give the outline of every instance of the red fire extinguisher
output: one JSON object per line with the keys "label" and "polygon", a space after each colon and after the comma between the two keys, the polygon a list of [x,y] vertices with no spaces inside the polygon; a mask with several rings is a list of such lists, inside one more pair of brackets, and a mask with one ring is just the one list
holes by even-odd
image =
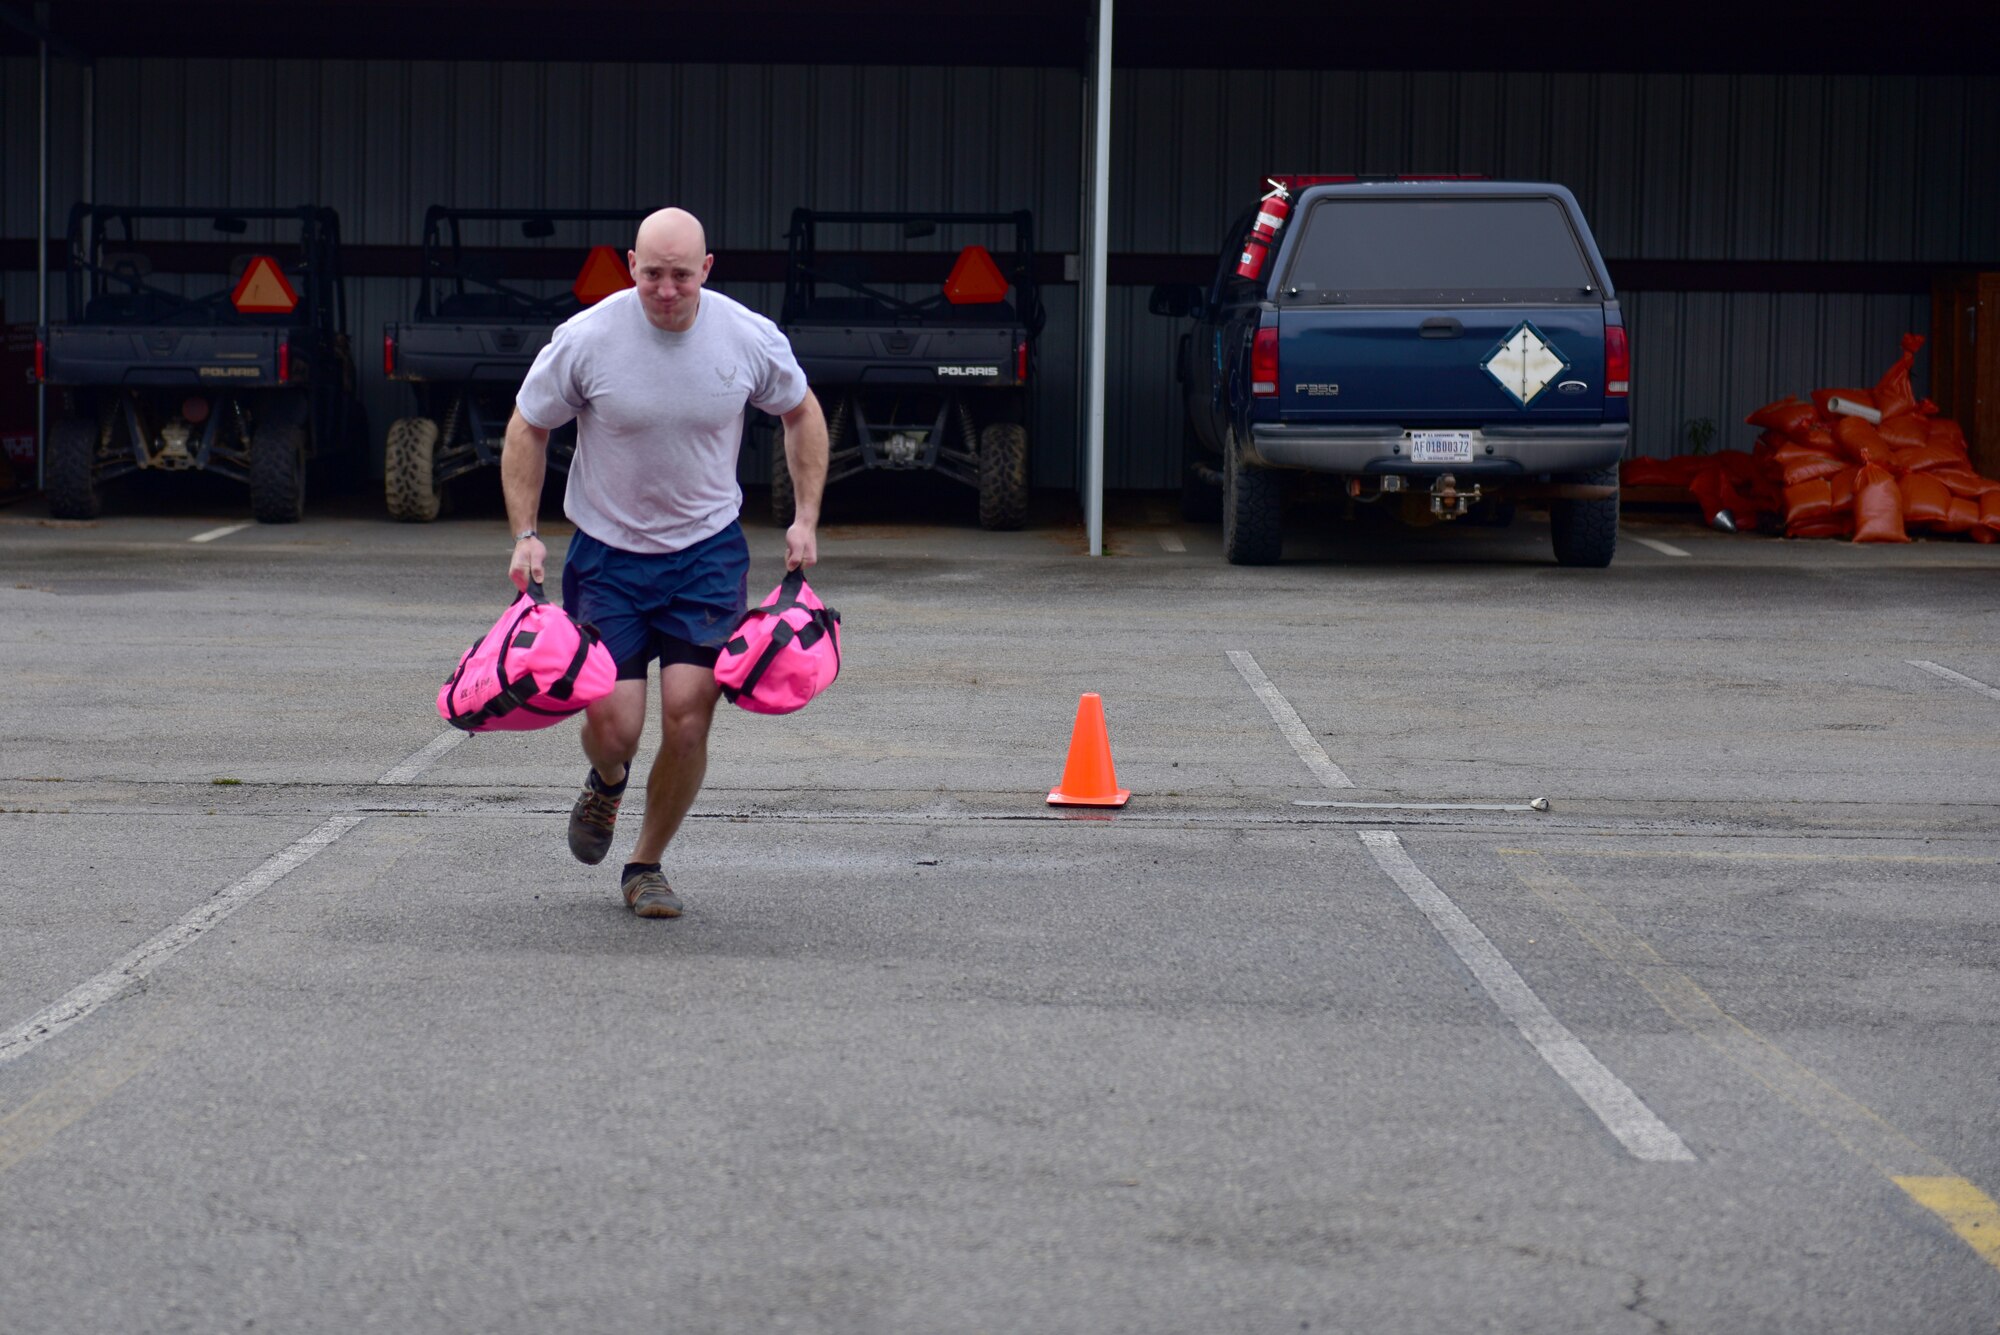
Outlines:
{"label": "red fire extinguisher", "polygon": [[1288,215],[1290,194],[1283,184],[1266,178],[1273,189],[1263,197],[1251,232],[1246,238],[1236,271],[1241,278],[1254,279],[1259,276],[1271,246]]}

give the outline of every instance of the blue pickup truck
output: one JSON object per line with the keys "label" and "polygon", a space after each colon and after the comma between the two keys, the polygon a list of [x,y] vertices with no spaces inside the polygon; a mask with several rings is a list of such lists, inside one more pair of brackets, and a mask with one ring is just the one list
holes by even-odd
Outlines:
{"label": "blue pickup truck", "polygon": [[1192,457],[1184,504],[1190,518],[1221,516],[1225,555],[1234,564],[1268,564],[1282,555],[1282,500],[1289,480],[1303,472],[1334,476],[1352,505],[1387,505],[1410,523],[1504,521],[1518,505],[1549,508],[1555,559],[1564,566],[1601,567],[1611,563],[1618,531],[1617,466],[1629,442],[1629,344],[1605,264],[1573,195],[1560,185],[1486,180],[1277,177],[1271,194],[1232,224],[1211,283],[1157,286],[1149,306],[1155,314],[1195,319],[1178,355]]}

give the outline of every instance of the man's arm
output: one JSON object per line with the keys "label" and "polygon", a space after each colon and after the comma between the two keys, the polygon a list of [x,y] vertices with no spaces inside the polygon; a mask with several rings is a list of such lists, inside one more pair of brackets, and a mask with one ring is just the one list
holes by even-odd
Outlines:
{"label": "man's arm", "polygon": [[545,575],[546,547],[538,537],[517,537],[536,528],[545,473],[549,432],[529,424],[516,408],[506,430],[501,465],[504,498],[512,535],[516,535],[508,575],[523,592],[530,581],[540,583]]}
{"label": "man's arm", "polygon": [[816,532],[829,462],[829,442],[825,418],[815,395],[809,389],[800,404],[782,417],[787,465],[792,480],[795,500],[794,520],[786,534],[787,570],[817,563]]}

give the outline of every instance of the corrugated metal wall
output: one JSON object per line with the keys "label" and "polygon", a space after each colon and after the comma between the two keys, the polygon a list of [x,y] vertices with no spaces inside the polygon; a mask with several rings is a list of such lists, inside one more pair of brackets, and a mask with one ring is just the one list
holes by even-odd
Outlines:
{"label": "corrugated metal wall", "polygon": [[[717,248],[778,249],[791,207],[1034,209],[1043,250],[1077,248],[1081,76],[1070,70],[363,62],[103,61],[96,72],[97,198],[168,203],[328,203],[339,210],[350,242],[414,244],[425,205],[633,207],[679,201],[703,216]],[[1265,170],[1448,171],[1561,181],[1576,192],[1612,258],[1970,262],[2000,251],[2000,134],[1993,133],[2000,78],[1124,71],[1116,73],[1111,241],[1113,251],[1207,253]],[[1741,415],[1772,396],[1830,383],[1870,383],[1895,353],[1899,333],[1928,326],[1927,297],[1627,292],[1640,450],[1675,453],[1691,418],[1719,424],[1718,444],[1741,443]],[[1166,488],[1178,478],[1179,422],[1170,369],[1177,324],[1146,314],[1144,289],[1112,290],[1107,485]],[[1037,485],[1070,486],[1074,468],[1074,287],[1052,287],[1035,455]],[[34,235],[35,65],[0,62],[0,235]],[[405,314],[415,298],[411,282],[370,278],[351,285],[351,320],[377,431],[408,404],[368,357],[382,323]],[[81,75],[55,61],[54,214],[79,196]],[[9,272],[0,287],[10,320],[33,318],[33,275]],[[723,273],[719,287],[774,313],[777,293],[765,285],[732,285]],[[852,239],[871,248],[903,244],[894,237]]]}
{"label": "corrugated metal wall", "polygon": [[[348,243],[415,245],[426,206],[638,208],[678,202],[704,219],[714,249],[782,250],[792,208],[1033,210],[1041,249],[1075,249],[1078,211],[1080,76],[1063,70],[365,62],[226,62],[101,61],[96,74],[96,199],[171,204],[325,203],[339,210]],[[1034,437],[1036,484],[1066,487],[1074,482],[1075,289],[1050,289]],[[358,279],[348,282],[351,329],[376,437],[413,406],[407,390],[383,379],[375,352],[384,322],[407,317],[417,297],[414,280]],[[34,235],[35,67],[28,61],[0,64],[6,116],[0,234]],[[80,75],[57,63],[52,231],[80,193]],[[935,248],[943,238],[905,242],[896,228],[866,238],[833,227],[821,233],[823,247]],[[732,283],[724,269],[714,286],[775,317],[782,290],[776,284]],[[33,274],[7,273],[2,290],[10,319],[33,319]],[[543,243],[556,248],[625,238],[570,231]],[[745,457],[746,480],[763,477],[762,457]],[[495,232],[471,243],[532,244]],[[186,239],[214,239],[198,225]]]}

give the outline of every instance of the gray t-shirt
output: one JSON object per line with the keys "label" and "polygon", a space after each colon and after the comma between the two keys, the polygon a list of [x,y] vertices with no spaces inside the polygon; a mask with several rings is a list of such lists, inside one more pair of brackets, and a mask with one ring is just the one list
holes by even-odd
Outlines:
{"label": "gray t-shirt", "polygon": [[773,322],[719,292],[703,290],[693,327],[681,333],[658,329],[647,318],[635,291],[626,289],[565,320],[539,354],[517,393],[516,405],[527,423],[548,431],[576,419],[579,435],[565,494],[564,512],[580,528],[612,547],[645,554],[678,551],[724,529],[740,513],[742,498],[736,472],[746,404],[780,416],[803,402],[808,386],[788,341]]}

